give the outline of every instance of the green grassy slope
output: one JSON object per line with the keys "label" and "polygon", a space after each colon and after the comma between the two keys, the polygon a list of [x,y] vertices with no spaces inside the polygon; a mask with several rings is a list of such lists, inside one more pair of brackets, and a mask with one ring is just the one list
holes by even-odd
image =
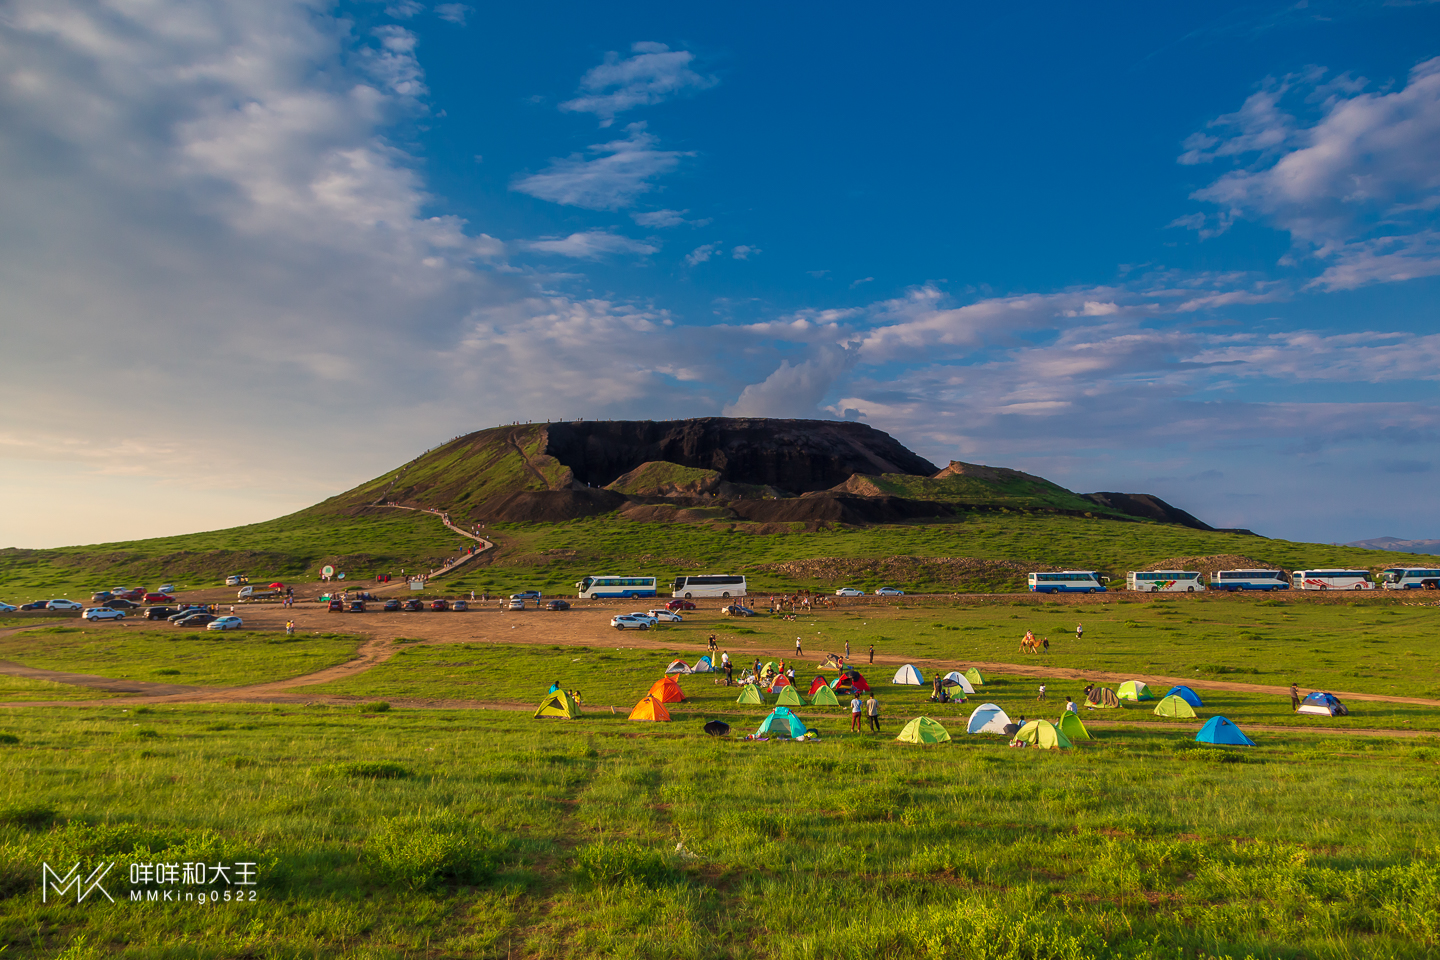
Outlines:
{"label": "green grassy slope", "polygon": [[954,475],[937,478],[919,477],[895,474],[864,477],[880,492],[909,499],[983,505],[1006,505],[1022,509],[1056,509],[1107,516],[1120,514],[1049,481],[1008,471],[995,479],[964,475]]}

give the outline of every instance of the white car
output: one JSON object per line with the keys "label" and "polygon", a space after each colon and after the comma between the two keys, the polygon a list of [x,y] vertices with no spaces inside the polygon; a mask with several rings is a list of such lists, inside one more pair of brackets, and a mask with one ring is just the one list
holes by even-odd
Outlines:
{"label": "white car", "polygon": [[684,617],[675,612],[662,609],[650,610],[648,616],[657,622],[684,622]]}
{"label": "white car", "polygon": [[513,598],[508,601],[508,610],[526,610],[526,603],[525,599],[516,597],[518,598]]}
{"label": "white car", "polygon": [[241,618],[233,616],[222,616],[211,622],[206,625],[206,630],[216,630],[220,631],[234,629],[238,629],[243,626],[243,622]]}
{"label": "white car", "polygon": [[173,595],[176,589],[174,585],[169,583],[160,585],[155,592],[162,594]]}
{"label": "white car", "polygon": [[238,575],[233,575],[226,578],[225,583],[226,586],[239,586],[244,582],[244,578]]}
{"label": "white car", "polygon": [[858,597],[865,596],[864,591],[851,587],[845,587],[836,590],[834,595],[838,597]]}
{"label": "white car", "polygon": [[905,596],[904,591],[894,587],[882,587],[875,590],[875,596]]}
{"label": "white car", "polygon": [[83,604],[67,599],[53,599],[48,602],[47,610],[84,610]]}
{"label": "white car", "polygon": [[125,614],[122,610],[106,607],[92,607],[84,610],[82,614],[82,618],[88,621],[113,620],[125,619]]}
{"label": "white car", "polygon": [[618,630],[632,629],[647,630],[655,623],[646,616],[624,615],[618,615],[612,618],[610,625]]}
{"label": "white car", "polygon": [[15,606],[4,602],[0,602],[0,613],[5,613],[14,612],[19,608]]}

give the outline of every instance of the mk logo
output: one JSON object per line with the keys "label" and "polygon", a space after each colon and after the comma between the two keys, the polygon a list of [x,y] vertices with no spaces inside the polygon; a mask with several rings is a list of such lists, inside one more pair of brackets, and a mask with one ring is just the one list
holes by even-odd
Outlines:
{"label": "mk logo", "polygon": [[98,890],[105,898],[113,903],[113,899],[100,883],[114,866],[114,862],[100,864],[82,881],[79,871],[81,863],[77,862],[62,879],[47,863],[42,863],[42,902],[48,902],[49,893],[53,891],[59,898],[64,898],[70,889],[74,887],[76,903],[83,902],[89,894]]}

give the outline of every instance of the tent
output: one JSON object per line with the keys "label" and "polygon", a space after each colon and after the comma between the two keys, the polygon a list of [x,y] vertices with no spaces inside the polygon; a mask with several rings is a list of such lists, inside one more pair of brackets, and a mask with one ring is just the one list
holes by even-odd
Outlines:
{"label": "tent", "polygon": [[579,718],[580,712],[578,704],[563,690],[558,690],[547,695],[541,702],[535,713],[533,718],[551,717],[569,719]]}
{"label": "tent", "polygon": [[668,722],[671,718],[662,701],[653,696],[647,695],[632,710],[628,717],[630,721]]}
{"label": "tent", "polygon": [[778,734],[786,735],[797,739],[803,737],[807,731],[803,721],[786,707],[778,706],[762,722],[754,735],[758,737],[772,731]]}
{"label": "tent", "polygon": [[1061,733],[1072,741],[1093,739],[1078,715],[1066,709],[1057,724]]}
{"label": "tent", "polygon": [[824,687],[829,688],[829,682],[823,676],[816,676],[809,687],[808,695],[813,696],[819,688]]}
{"label": "tent", "polygon": [[671,676],[664,676],[651,687],[649,694],[666,703],[677,702],[683,702],[685,697],[677,682]]}
{"label": "tent", "polygon": [[1306,714],[1330,716],[1348,716],[1348,710],[1339,699],[1328,693],[1317,691],[1308,695],[1303,701],[1297,712],[1301,714]]}
{"label": "tent", "polygon": [[1168,695],[1159,702],[1153,712],[1159,716],[1177,718],[1197,718],[1194,709],[1186,700],[1177,695]]}
{"label": "tent", "polygon": [[923,685],[924,681],[923,677],[919,671],[911,664],[906,664],[899,669],[894,676],[892,683],[904,685]]}
{"label": "tent", "polygon": [[839,706],[839,702],[834,692],[829,686],[822,684],[814,693],[811,699],[811,703],[815,706]]}
{"label": "tent", "polygon": [[761,669],[761,675],[767,675],[774,676],[778,671],[774,661],[770,661],[765,663]]}
{"label": "tent", "polygon": [[803,701],[794,687],[789,684],[779,688],[779,695],[776,701],[777,704],[794,706],[797,705],[803,705]]}
{"label": "tent", "polygon": [[1239,728],[1222,716],[1213,716],[1200,730],[1195,737],[1197,742],[1221,745],[1256,745]]}
{"label": "tent", "polygon": [[1016,740],[1038,747],[1048,749],[1071,748],[1072,744],[1066,735],[1054,724],[1045,720],[1032,720],[1025,724],[1015,735]]}
{"label": "tent", "polygon": [[705,733],[712,736],[724,736],[729,734],[730,730],[730,725],[722,721],[717,720],[713,720],[706,723],[703,728]]}
{"label": "tent", "polygon": [[984,685],[983,677],[976,667],[971,667],[965,671],[965,677],[975,686],[979,686]]}
{"label": "tent", "polygon": [[832,689],[837,696],[847,696],[858,692],[863,693],[870,692],[870,687],[863,677],[856,675],[842,675],[830,684]]}
{"label": "tent", "polygon": [[1165,697],[1174,696],[1178,696],[1192,707],[1200,707],[1204,706],[1203,702],[1197,693],[1187,686],[1179,685],[1171,688],[1166,692]]}
{"label": "tent", "polygon": [[736,702],[744,704],[763,704],[765,701],[758,686],[754,684],[743,684],[741,692]]}
{"label": "tent", "polygon": [[958,671],[953,671],[943,677],[942,684],[946,686],[958,686],[967,694],[972,694],[975,692],[970,680]]}
{"label": "tent", "polygon": [[1118,693],[1119,699],[1125,700],[1146,701],[1154,699],[1153,695],[1146,684],[1142,681],[1128,680],[1121,684]]}
{"label": "tent", "polygon": [[781,676],[777,676],[773,681],[768,692],[775,693],[784,687],[793,686],[787,677]]}
{"label": "tent", "polygon": [[985,703],[976,708],[972,713],[967,724],[967,733],[974,734],[982,733],[1003,734],[1005,726],[1012,722],[1003,709],[994,703]]}
{"label": "tent", "polygon": [[1093,688],[1087,698],[1087,705],[1102,708],[1119,708],[1121,704],[1114,691],[1108,688],[1098,687]]}
{"label": "tent", "polygon": [[677,674],[689,674],[693,672],[692,668],[682,660],[675,660],[669,665],[665,671],[666,675]]}
{"label": "tent", "polygon": [[922,716],[913,719],[903,727],[896,739],[902,742],[925,744],[931,744],[950,741],[951,737],[940,723],[930,718]]}
{"label": "tent", "polygon": [[691,673],[707,673],[715,671],[711,658],[707,655],[701,657],[691,669]]}

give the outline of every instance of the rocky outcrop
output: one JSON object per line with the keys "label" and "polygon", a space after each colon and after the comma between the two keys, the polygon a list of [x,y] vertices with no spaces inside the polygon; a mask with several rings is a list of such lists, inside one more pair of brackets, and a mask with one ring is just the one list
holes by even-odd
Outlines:
{"label": "rocky outcrop", "polygon": [[1163,523],[1176,524],[1199,530],[1210,531],[1216,530],[1187,512],[1173,506],[1155,496],[1147,494],[1130,494],[1111,492],[1088,493],[1081,496],[1098,504],[1131,516]]}

